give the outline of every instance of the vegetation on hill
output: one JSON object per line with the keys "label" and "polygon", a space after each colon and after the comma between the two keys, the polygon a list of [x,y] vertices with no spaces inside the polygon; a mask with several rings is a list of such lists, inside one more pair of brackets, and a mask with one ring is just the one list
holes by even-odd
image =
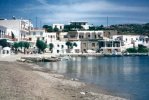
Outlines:
{"label": "vegetation on hill", "polygon": [[148,35],[149,37],[149,23],[145,24],[126,24],[112,25],[108,28],[110,29],[119,31],[118,32],[118,34],[135,34],[144,35]]}
{"label": "vegetation on hill", "polygon": [[[144,35],[148,35],[149,37],[149,23],[145,23],[147,24],[124,24],[112,25],[108,27],[104,27],[103,25],[97,26],[93,26],[89,27],[89,30],[117,30],[118,32],[118,34],[135,34]],[[64,29],[63,31],[68,32],[68,31],[77,30],[84,30],[82,26],[78,25],[66,25],[65,24]],[[47,32],[57,32],[60,30],[56,29],[53,29],[52,26],[46,25],[45,26],[44,24],[43,29],[44,27]]]}

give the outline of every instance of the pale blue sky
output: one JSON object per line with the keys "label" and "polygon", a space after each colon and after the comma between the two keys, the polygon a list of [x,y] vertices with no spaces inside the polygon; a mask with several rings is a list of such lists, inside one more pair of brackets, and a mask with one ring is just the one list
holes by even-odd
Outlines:
{"label": "pale blue sky", "polygon": [[101,25],[101,24],[106,25],[106,18],[108,15],[109,19],[109,24],[113,24],[134,23],[145,23],[149,22],[149,0],[0,0],[0,18],[11,18],[12,16],[16,16],[16,18],[22,18],[31,19],[34,24],[37,16],[38,18],[38,24],[42,23],[43,24],[62,23],[66,24],[70,22],[71,21],[86,21],[90,23],[90,24]]}

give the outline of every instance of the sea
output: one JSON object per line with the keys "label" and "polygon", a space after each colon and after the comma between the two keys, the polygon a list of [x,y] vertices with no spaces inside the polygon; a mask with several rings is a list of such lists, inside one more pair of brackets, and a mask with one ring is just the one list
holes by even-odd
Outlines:
{"label": "sea", "polygon": [[56,62],[39,62],[38,65],[64,75],[71,78],[76,78],[83,82],[90,84],[96,85],[98,87],[112,93],[112,94],[117,95],[121,97],[125,97],[131,100],[149,100],[149,56],[122,56],[118,57],[73,57],[69,60],[64,60]]}

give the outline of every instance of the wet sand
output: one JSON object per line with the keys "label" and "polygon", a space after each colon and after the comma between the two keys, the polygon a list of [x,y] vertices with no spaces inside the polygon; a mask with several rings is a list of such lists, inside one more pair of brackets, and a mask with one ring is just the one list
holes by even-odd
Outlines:
{"label": "wet sand", "polygon": [[0,61],[0,100],[126,100],[126,99],[114,96],[108,95],[104,93],[95,93],[91,91],[90,86],[78,81],[67,79],[62,75],[58,74],[46,69],[40,68],[38,65],[25,63],[16,62],[11,59],[13,61]]}

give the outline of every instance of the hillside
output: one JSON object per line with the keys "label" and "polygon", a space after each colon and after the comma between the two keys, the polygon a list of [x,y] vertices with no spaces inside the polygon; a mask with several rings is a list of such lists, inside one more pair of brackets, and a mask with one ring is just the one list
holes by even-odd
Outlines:
{"label": "hillside", "polygon": [[118,34],[134,34],[147,35],[149,36],[149,23],[145,24],[126,24],[112,25],[108,28],[110,29],[115,30],[118,30]]}

